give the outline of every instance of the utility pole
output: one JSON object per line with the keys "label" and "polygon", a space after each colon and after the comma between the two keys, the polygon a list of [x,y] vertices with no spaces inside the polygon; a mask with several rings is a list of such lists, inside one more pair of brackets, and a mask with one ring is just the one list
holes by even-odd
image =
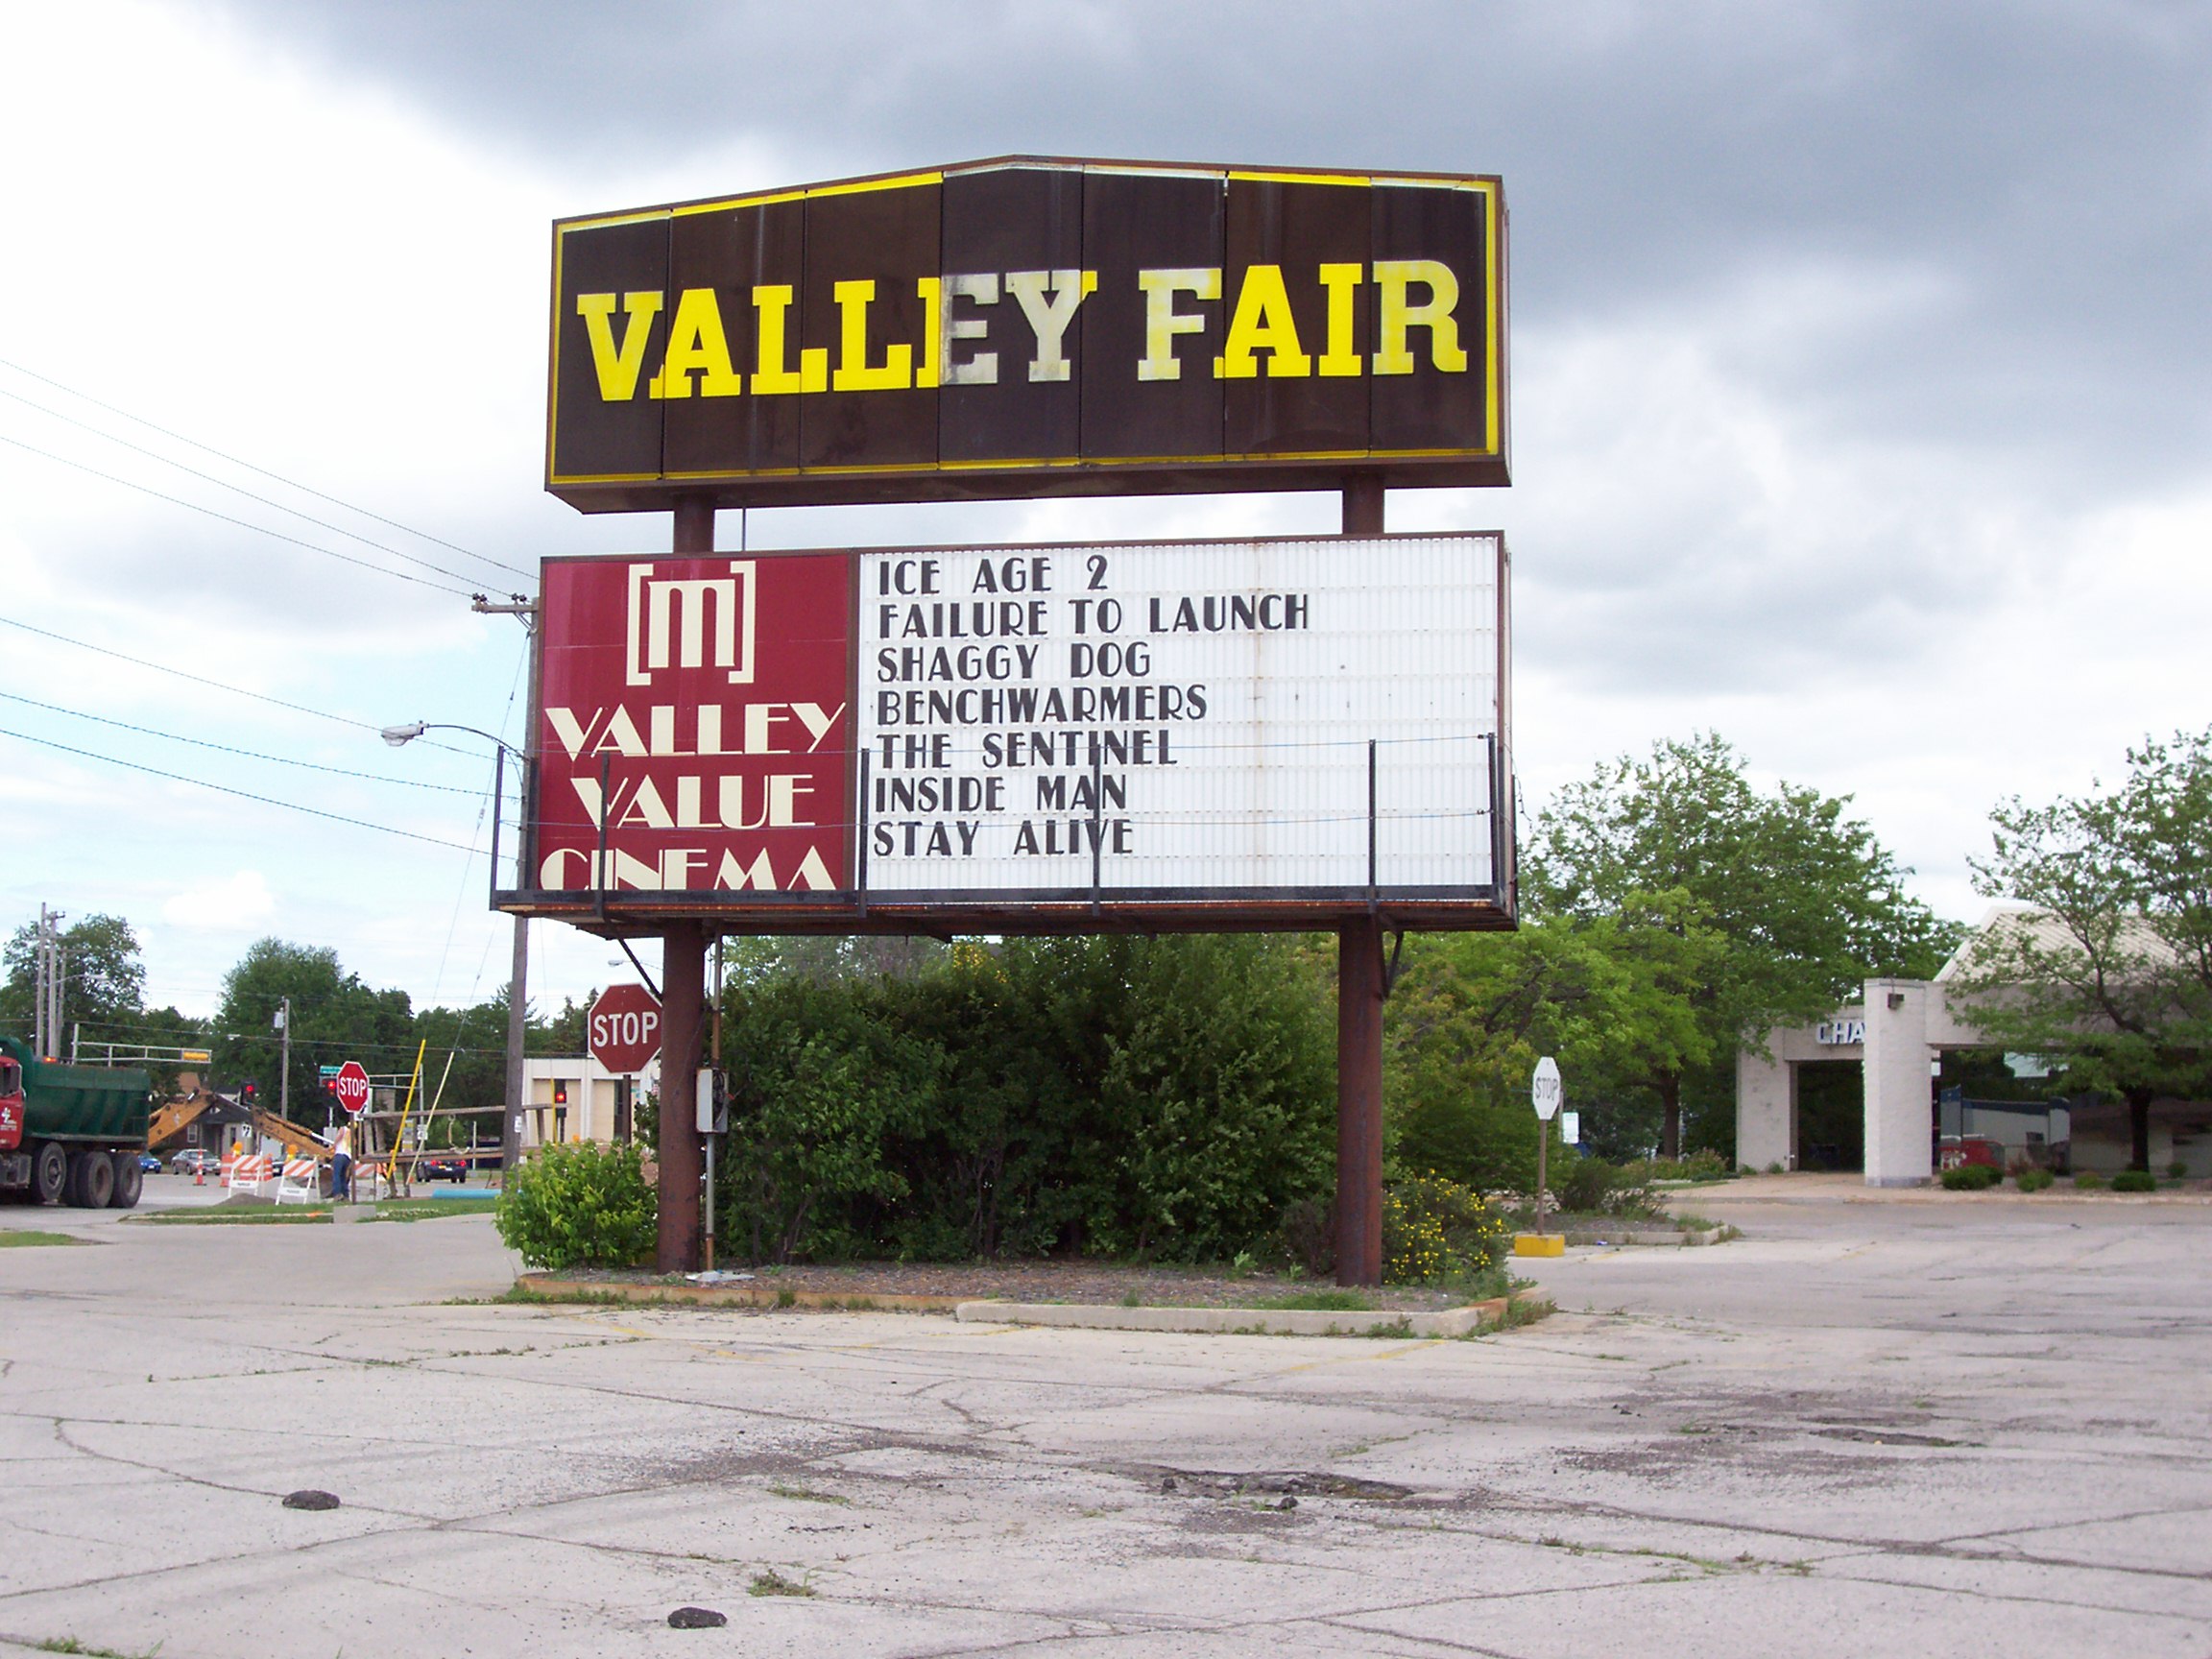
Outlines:
{"label": "utility pole", "polygon": [[[501,1119],[502,1186],[511,1179],[520,1161],[520,1133],[527,1094],[525,1050],[527,1030],[528,916],[517,913],[514,920],[506,1067],[506,1107]],[[493,602],[485,594],[475,594],[470,608],[479,614],[512,614],[521,621],[529,637],[530,665],[529,726],[520,755],[519,800],[531,802],[538,747],[539,708],[541,677],[538,601],[516,593],[506,602]],[[531,854],[527,810],[517,815],[517,890],[528,889]]]}
{"label": "utility pole", "polygon": [[279,1093],[279,1115],[289,1120],[289,1061],[291,1035],[290,1015],[290,1000],[288,996],[280,998],[275,1021],[276,1029],[280,1033],[281,1048]]}
{"label": "utility pole", "polygon": [[34,1052],[41,1057],[45,1054],[47,939],[47,912],[45,904],[41,903],[33,952],[34,985]]}
{"label": "utility pole", "polygon": [[60,1060],[63,1003],[62,991],[64,953],[60,943],[60,925],[66,915],[41,904],[34,959],[35,982],[35,1020],[34,1049],[41,1059]]}

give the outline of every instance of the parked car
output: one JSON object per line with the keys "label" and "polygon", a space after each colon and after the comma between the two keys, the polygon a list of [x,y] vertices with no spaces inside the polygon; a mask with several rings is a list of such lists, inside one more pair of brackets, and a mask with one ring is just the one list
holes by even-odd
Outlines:
{"label": "parked car", "polygon": [[431,1154],[421,1158],[416,1167],[416,1177],[426,1181],[443,1179],[457,1183],[466,1181],[469,1172],[469,1161],[465,1156],[454,1154]]}
{"label": "parked car", "polygon": [[147,1173],[159,1173],[163,1167],[160,1159],[149,1152],[142,1151],[138,1155],[138,1164],[141,1171]]}
{"label": "parked car", "polygon": [[193,1175],[201,1173],[215,1174],[220,1172],[220,1158],[204,1149],[189,1148],[172,1155],[169,1166],[173,1172],[185,1175]]}

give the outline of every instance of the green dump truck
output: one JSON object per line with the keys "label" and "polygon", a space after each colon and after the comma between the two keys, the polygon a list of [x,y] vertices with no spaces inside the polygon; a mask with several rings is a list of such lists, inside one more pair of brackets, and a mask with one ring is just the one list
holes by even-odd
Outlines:
{"label": "green dump truck", "polygon": [[138,1157],[146,1150],[152,1104],[152,1079],[145,1070],[68,1065],[37,1058],[23,1042],[0,1035],[0,1201],[70,1204],[81,1208],[132,1208],[139,1202],[143,1178]]}

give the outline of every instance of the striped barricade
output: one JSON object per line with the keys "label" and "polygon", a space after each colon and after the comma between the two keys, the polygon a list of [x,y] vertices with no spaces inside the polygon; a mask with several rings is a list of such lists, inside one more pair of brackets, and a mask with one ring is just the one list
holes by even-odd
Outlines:
{"label": "striped barricade", "polygon": [[321,1201],[320,1163],[311,1158],[288,1159],[282,1166],[275,1201],[280,1205],[288,1199],[295,1199],[303,1204]]}

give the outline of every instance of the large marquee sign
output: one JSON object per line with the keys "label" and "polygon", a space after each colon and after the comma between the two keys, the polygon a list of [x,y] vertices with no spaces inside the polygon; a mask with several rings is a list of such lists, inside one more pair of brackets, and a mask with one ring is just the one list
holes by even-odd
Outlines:
{"label": "large marquee sign", "polygon": [[1385,914],[1396,927],[1511,926],[1511,859],[1507,567],[1502,538],[1486,534],[548,560],[544,565],[541,688],[527,859],[535,883],[501,905],[604,926],[707,914],[759,932],[1327,926],[1350,914]]}
{"label": "large marquee sign", "polygon": [[547,489],[585,512],[663,509],[680,493],[738,505],[1339,487],[1348,471],[1380,472],[1391,486],[1507,484],[1504,207],[1495,177],[1256,171],[1019,158],[560,221],[554,227]]}

